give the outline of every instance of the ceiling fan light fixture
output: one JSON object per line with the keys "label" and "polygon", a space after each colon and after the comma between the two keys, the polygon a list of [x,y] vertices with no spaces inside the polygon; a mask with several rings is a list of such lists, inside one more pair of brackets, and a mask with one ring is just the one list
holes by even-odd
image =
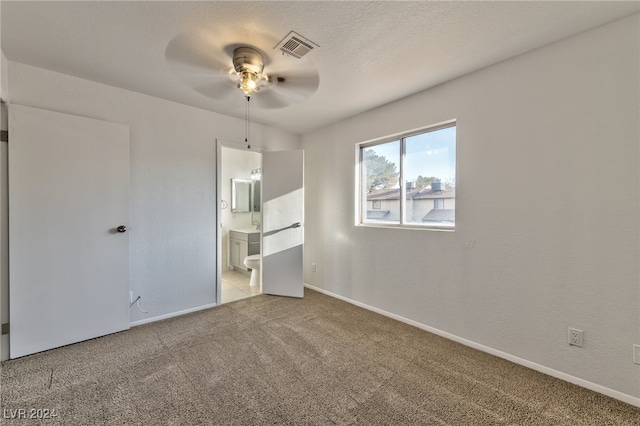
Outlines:
{"label": "ceiling fan light fixture", "polygon": [[253,93],[260,91],[259,82],[262,76],[249,71],[244,71],[240,76],[240,81],[238,84],[238,88],[243,92],[245,96],[249,96]]}
{"label": "ceiling fan light fixture", "polygon": [[247,96],[260,90],[260,81],[263,77],[264,62],[262,54],[256,49],[246,46],[235,48],[233,55],[233,62],[234,68],[240,80],[237,87]]}
{"label": "ceiling fan light fixture", "polygon": [[256,49],[247,46],[243,46],[235,49],[233,53],[233,68],[228,70],[229,77],[234,83],[238,89],[242,91],[245,97],[249,97],[253,94],[264,90],[271,89],[279,83],[284,82],[284,78],[263,73],[264,67],[264,58],[261,52]]}

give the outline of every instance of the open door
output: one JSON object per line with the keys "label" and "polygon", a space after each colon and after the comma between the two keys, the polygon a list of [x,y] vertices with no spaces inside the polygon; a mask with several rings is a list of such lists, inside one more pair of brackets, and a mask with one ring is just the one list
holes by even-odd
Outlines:
{"label": "open door", "polygon": [[295,151],[263,152],[262,167],[263,224],[262,229],[262,292],[266,294],[303,298],[304,289],[303,284],[304,202],[304,150]]}

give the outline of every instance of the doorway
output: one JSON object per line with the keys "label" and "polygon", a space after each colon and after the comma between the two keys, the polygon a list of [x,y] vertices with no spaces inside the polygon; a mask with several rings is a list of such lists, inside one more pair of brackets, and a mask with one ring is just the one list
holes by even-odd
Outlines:
{"label": "doorway", "polygon": [[[218,141],[218,176],[219,212],[220,224],[218,238],[220,281],[218,285],[217,304],[227,303],[256,295],[261,293],[259,266],[260,262],[261,228],[262,223],[261,204],[261,177],[262,155],[258,150],[249,150],[245,146]],[[256,268],[249,267],[257,264]],[[249,261],[244,261],[250,256]]]}

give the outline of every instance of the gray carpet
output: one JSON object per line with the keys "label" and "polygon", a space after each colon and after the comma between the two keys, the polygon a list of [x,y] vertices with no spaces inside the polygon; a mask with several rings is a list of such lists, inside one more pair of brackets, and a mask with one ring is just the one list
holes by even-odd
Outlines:
{"label": "gray carpet", "polygon": [[405,425],[413,424],[450,425],[640,425],[640,409],[447,340],[418,329],[306,289],[303,300],[260,295],[196,313],[135,328],[131,330],[3,363],[0,385],[2,424],[37,424],[39,422],[12,418],[21,409],[42,409],[55,410],[56,417],[40,422],[44,424],[79,425],[105,424],[110,425],[320,424]]}

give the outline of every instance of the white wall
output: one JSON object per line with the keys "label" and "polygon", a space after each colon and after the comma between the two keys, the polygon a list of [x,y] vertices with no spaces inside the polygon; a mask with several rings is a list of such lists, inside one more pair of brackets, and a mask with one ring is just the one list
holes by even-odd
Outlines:
{"label": "white wall", "polygon": [[[640,404],[640,366],[633,363],[632,344],[640,344],[639,207],[639,16],[634,16],[537,50],[303,136],[306,158],[305,281],[313,286],[414,321],[495,352],[635,404]],[[356,143],[452,119],[457,119],[457,147],[456,231],[446,232],[354,227],[354,168]],[[584,349],[567,345],[567,327],[585,330]],[[310,262],[316,262],[318,272],[311,273]]]}
{"label": "white wall", "polygon": [[[166,101],[144,95],[9,61],[8,68],[12,103],[128,124],[131,132],[131,174],[130,235],[130,286],[136,295],[142,296],[141,305],[150,314],[143,314],[134,307],[131,312],[132,322],[171,314],[215,303],[216,269],[216,138],[238,143],[244,139],[244,121],[226,116]],[[300,148],[300,136],[254,123],[252,127],[253,145],[275,150]]]}

